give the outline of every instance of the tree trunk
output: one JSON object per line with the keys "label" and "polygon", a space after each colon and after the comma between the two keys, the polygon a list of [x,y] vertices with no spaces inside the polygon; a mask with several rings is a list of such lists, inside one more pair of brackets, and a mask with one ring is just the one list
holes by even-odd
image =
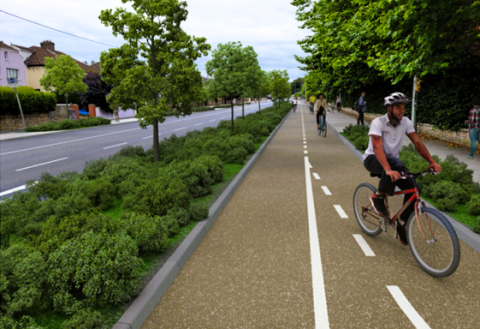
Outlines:
{"label": "tree trunk", "polygon": [[232,115],[231,122],[231,128],[233,134],[234,128],[234,109],[233,100],[232,98],[231,105],[231,117]]}
{"label": "tree trunk", "polygon": [[153,135],[153,145],[154,159],[154,163],[157,162],[159,162],[159,130],[158,121],[155,121],[153,125],[154,130]]}
{"label": "tree trunk", "polygon": [[261,99],[259,95],[258,99],[259,113],[261,111],[260,100]]}
{"label": "tree trunk", "polygon": [[68,94],[65,94],[66,102],[67,117],[69,117],[68,108],[69,110],[68,105]]}
{"label": "tree trunk", "polygon": [[244,95],[242,95],[242,119],[244,119]]}

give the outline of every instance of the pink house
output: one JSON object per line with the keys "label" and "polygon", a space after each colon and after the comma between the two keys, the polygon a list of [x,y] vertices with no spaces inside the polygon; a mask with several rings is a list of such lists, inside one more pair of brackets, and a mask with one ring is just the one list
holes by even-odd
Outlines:
{"label": "pink house", "polygon": [[0,40],[0,86],[8,86],[8,78],[16,78],[19,85],[24,86],[28,85],[27,84],[26,70],[25,68],[24,59],[21,55],[19,50],[7,45]]}

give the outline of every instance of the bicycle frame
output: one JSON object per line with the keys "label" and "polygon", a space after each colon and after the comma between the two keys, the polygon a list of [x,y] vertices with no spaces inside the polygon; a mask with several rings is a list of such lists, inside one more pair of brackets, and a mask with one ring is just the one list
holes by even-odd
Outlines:
{"label": "bicycle frame", "polygon": [[[419,218],[418,207],[419,203],[426,207],[425,203],[420,199],[419,191],[417,187],[414,188],[397,192],[394,192],[394,196],[401,195],[409,194],[410,193],[414,193],[409,199],[397,212],[394,217],[390,219],[392,226],[398,220],[400,216],[411,203],[415,201],[415,212],[417,224],[424,240],[426,242],[426,238],[422,228],[420,224]],[[364,212],[377,219],[381,219],[380,218],[377,213],[373,211],[369,211],[369,209],[373,209],[371,202],[365,207],[363,209]],[[433,238],[435,239],[434,233],[431,226],[429,217],[425,214],[429,228]],[[390,217],[390,212],[388,204],[388,199],[387,199],[386,206]]]}

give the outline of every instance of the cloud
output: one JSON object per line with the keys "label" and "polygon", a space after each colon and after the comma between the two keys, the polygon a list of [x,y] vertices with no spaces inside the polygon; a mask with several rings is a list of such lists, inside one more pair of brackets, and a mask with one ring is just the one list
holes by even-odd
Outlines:
{"label": "cloud", "polygon": [[[294,55],[304,55],[296,41],[303,39],[308,32],[298,28],[300,23],[296,21],[295,8],[286,0],[243,0],[242,2],[221,0],[189,0],[188,5],[189,16],[182,26],[187,33],[200,37],[206,37],[213,50],[220,43],[239,41],[245,46],[253,46],[258,55],[260,66],[267,71],[275,69],[287,70],[291,80],[304,75],[298,68],[299,64],[294,60]],[[54,28],[68,32],[85,38],[116,46],[122,45],[123,40],[112,35],[110,27],[105,27],[98,18],[101,10],[126,6],[118,0],[51,1],[43,0],[23,0],[19,2],[7,2],[2,4],[2,10]],[[9,44],[10,42],[24,46],[38,45],[44,40],[54,41],[56,49],[69,54],[80,61],[98,61],[101,51],[108,50],[108,46],[100,45],[70,36],[12,17],[0,12],[0,39]],[[202,74],[206,75],[204,66],[209,57],[200,59],[196,62]]]}

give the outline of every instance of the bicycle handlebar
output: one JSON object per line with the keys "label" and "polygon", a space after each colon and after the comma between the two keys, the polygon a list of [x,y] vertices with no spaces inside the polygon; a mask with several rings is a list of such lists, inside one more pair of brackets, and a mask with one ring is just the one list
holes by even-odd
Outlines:
{"label": "bicycle handlebar", "polygon": [[428,168],[428,169],[422,172],[416,173],[410,173],[400,172],[402,179],[411,178],[415,179],[419,176],[421,175],[424,176],[427,174],[425,173],[429,173],[433,175],[435,175],[439,173],[435,172],[433,168]]}

